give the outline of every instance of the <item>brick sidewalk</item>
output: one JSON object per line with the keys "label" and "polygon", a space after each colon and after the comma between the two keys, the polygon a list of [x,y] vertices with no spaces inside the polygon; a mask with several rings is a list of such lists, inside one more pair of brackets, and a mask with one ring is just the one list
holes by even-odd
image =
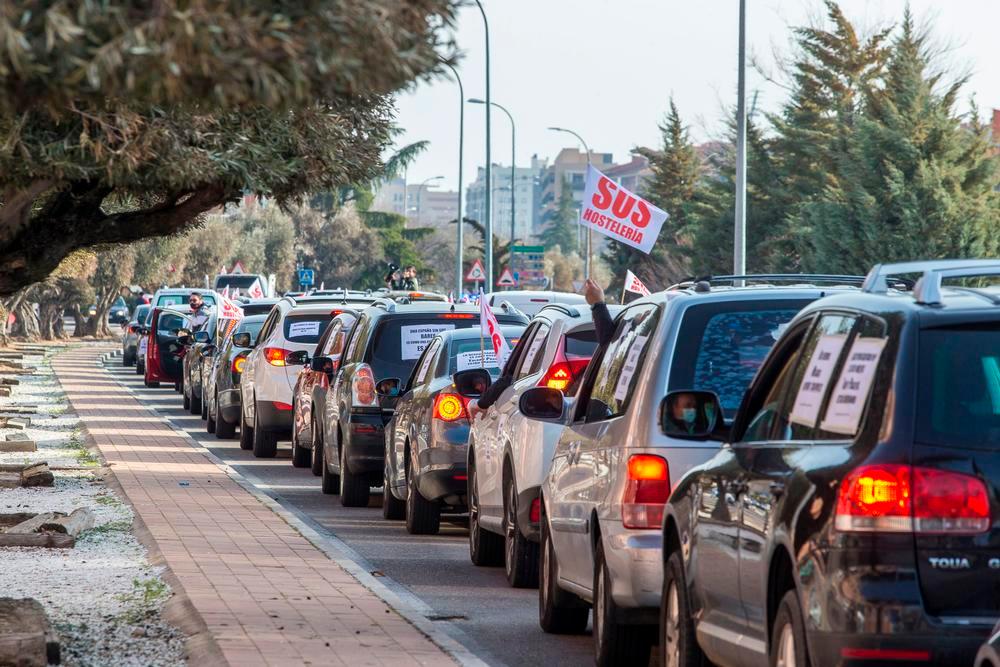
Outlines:
{"label": "brick sidewalk", "polygon": [[192,447],[188,439],[161,421],[96,364],[107,348],[85,347],[62,352],[53,359],[53,368],[75,410],[157,545],[166,562],[229,663],[235,667],[258,665],[454,665],[453,659],[225,473],[221,468]]}

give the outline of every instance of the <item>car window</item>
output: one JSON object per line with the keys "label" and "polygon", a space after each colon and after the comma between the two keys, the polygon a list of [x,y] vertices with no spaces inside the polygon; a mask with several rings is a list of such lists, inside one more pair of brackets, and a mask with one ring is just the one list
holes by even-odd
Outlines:
{"label": "car window", "polygon": [[150,310],[150,306],[146,305],[141,305],[136,307],[134,314],[134,318],[137,323],[141,323],[145,321],[146,317]]}
{"label": "car window", "polygon": [[531,341],[526,348],[523,356],[519,363],[518,368],[516,372],[515,379],[519,379],[537,371],[543,361],[545,347],[551,328],[548,324],[540,323],[536,329]]}
{"label": "car window", "polygon": [[332,318],[332,314],[328,313],[291,313],[285,317],[282,325],[284,338],[289,342],[301,344],[316,344],[319,340],[322,333]]}
{"label": "car window", "polygon": [[[489,343],[485,343],[479,338],[452,340],[447,366],[442,363],[438,365],[439,374],[453,375],[458,372],[471,369],[484,368],[494,377],[501,375],[499,365]],[[512,349],[516,347],[517,336],[504,336]],[[485,363],[482,361],[485,352]]]}
{"label": "car window", "polygon": [[409,382],[406,388],[411,389],[417,386],[423,385],[433,378],[434,373],[435,361],[442,346],[441,339],[435,339],[424,351],[415,366]]}
{"label": "car window", "polygon": [[[167,294],[158,296],[156,304],[157,307],[164,307],[180,305],[188,305],[189,294]],[[216,305],[215,297],[211,294],[205,293],[201,293],[202,299],[205,303],[211,306]]]}
{"label": "car window", "polygon": [[258,339],[261,340],[265,340],[269,337],[275,326],[275,324],[281,315],[280,309],[275,308],[265,320],[259,332]]}
{"label": "car window", "polygon": [[365,354],[365,359],[371,366],[376,379],[408,377],[424,350],[440,332],[479,326],[478,318],[453,318],[451,312],[447,314],[403,317],[386,317],[380,321]]}
{"label": "car window", "polygon": [[808,303],[811,299],[763,300],[755,301],[721,301],[690,306],[684,313],[673,355],[668,386],[670,391],[690,389],[714,391],[719,397],[725,416],[732,419],[739,407],[746,389],[776,340],[793,317]]}
{"label": "car window", "polygon": [[776,440],[811,440],[815,438],[815,427],[826,399],[832,386],[850,335],[856,321],[854,316],[838,313],[822,315],[801,347],[800,362],[789,379],[787,391],[777,399],[782,402],[775,416],[775,429],[770,437]]}
{"label": "car window", "polygon": [[660,311],[656,305],[643,305],[628,310],[620,317],[611,342],[608,346],[595,372],[584,413],[587,423],[617,417],[625,412],[635,392],[636,383],[651,345],[659,319]]}
{"label": "car window", "polygon": [[161,312],[157,320],[157,334],[163,336],[175,336],[174,331],[186,326],[187,322],[186,318],[176,313],[168,312]]}
{"label": "car window", "polygon": [[321,356],[329,356],[331,353],[343,329],[344,324],[343,320],[334,319],[329,325],[327,329],[324,333],[323,339],[317,345],[317,354]]}
{"label": "car window", "polygon": [[367,342],[368,333],[371,323],[371,319],[366,316],[362,316],[352,329],[349,339],[345,363],[350,364],[357,363],[362,359]]}
{"label": "car window", "polygon": [[250,320],[244,319],[239,324],[236,329],[235,333],[244,333],[242,332],[250,333],[252,342],[256,341],[258,335],[264,323],[263,320]]}

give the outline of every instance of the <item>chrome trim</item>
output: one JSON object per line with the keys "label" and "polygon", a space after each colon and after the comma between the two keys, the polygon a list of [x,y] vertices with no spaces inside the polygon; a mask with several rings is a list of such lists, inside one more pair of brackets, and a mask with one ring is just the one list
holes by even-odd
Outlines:
{"label": "chrome trim", "polygon": [[742,649],[749,649],[761,655],[767,655],[767,647],[765,642],[749,637],[744,634],[735,632],[705,621],[700,621],[696,627],[696,634],[700,633],[711,636],[728,644],[738,646]]}
{"label": "chrome trim", "polygon": [[576,533],[585,534],[589,532],[589,519],[561,518],[551,517],[550,524],[553,530]]}

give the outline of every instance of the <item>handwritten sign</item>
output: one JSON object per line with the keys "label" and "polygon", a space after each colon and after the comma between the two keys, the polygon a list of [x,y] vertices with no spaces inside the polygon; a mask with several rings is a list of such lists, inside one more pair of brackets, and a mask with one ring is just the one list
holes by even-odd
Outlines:
{"label": "handwritten sign", "polygon": [[886,342],[885,338],[858,337],[851,347],[828,405],[825,418],[821,424],[822,430],[853,436],[857,431],[874,378],[880,357]]}
{"label": "handwritten sign", "polygon": [[797,392],[789,420],[793,423],[809,427],[814,426],[833,371],[846,341],[846,335],[838,334],[836,335],[824,335],[819,338]]}
{"label": "handwritten sign", "polygon": [[431,340],[441,332],[455,329],[454,325],[432,324],[422,324],[401,327],[401,356],[403,360],[413,360],[418,359]]}

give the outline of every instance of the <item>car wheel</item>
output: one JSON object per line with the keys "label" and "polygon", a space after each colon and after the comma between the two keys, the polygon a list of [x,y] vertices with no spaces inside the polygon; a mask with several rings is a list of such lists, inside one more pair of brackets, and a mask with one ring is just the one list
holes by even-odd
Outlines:
{"label": "car wheel", "polygon": [[603,544],[598,537],[598,542],[595,559],[593,593],[594,598],[593,611],[593,634],[595,646],[595,662],[599,667],[623,664],[648,664],[652,641],[652,627],[641,625],[627,624],[622,621],[622,615],[611,594],[612,579],[604,555]]}
{"label": "car wheel", "polygon": [[430,501],[424,498],[417,487],[417,483],[411,465],[406,476],[407,484],[407,497],[405,506],[406,531],[411,534],[437,534],[440,529],[440,504],[436,501]]}
{"label": "car wheel", "polygon": [[383,518],[387,520],[401,520],[406,518],[406,501],[397,499],[391,490],[391,485],[389,477],[389,465],[388,458],[384,469],[383,480],[383,502],[382,506],[383,512]]}
{"label": "car wheel", "polygon": [[208,420],[208,402],[202,394],[199,400],[201,406],[200,411],[200,415],[202,420]]}
{"label": "car wheel", "polygon": [[184,384],[182,379],[175,380],[174,387],[175,392],[183,394],[184,388]]}
{"label": "car wheel", "polygon": [[293,421],[292,436],[292,461],[293,467],[300,468],[310,467],[312,462],[312,451],[303,447],[299,444],[299,440],[296,428]]}
{"label": "car wheel", "polygon": [[318,428],[314,416],[311,416],[311,429],[313,441],[313,445],[311,465],[311,471],[314,476],[321,476],[323,464],[324,459],[323,454],[323,437],[321,429]]}
{"label": "car wheel", "polygon": [[322,444],[319,456],[321,459],[321,486],[323,494],[332,495],[340,494],[340,476],[332,473],[326,459],[326,452],[325,448]]}
{"label": "car wheel", "polygon": [[544,632],[555,634],[582,634],[586,632],[590,611],[589,606],[579,597],[560,588],[557,582],[557,562],[546,520],[542,516],[541,527],[541,553],[539,595],[539,623]]}
{"label": "car wheel", "polygon": [[706,662],[696,638],[689,605],[688,592],[680,552],[673,552],[665,564],[661,603],[659,646],[661,667],[702,667]]}
{"label": "car wheel", "polygon": [[217,428],[216,417],[213,415],[209,401],[205,401],[203,406],[202,413],[203,417],[206,421],[206,431],[211,434],[216,432]]}
{"label": "car wheel", "polygon": [[187,390],[186,386],[182,388],[182,404],[184,410],[190,412],[191,410],[191,400]]}
{"label": "car wheel", "polygon": [[479,517],[478,485],[475,465],[470,465],[468,477],[469,519],[469,535],[470,559],[476,566],[491,566],[500,565],[503,561],[503,542],[501,536],[484,529],[480,526]]}
{"label": "car wheel", "polygon": [[265,431],[261,426],[259,422],[259,409],[255,409],[254,426],[252,430],[252,448],[254,456],[258,458],[272,458],[276,456],[277,446],[277,434]]}
{"label": "car wheel", "polygon": [[202,401],[200,395],[196,396],[193,386],[190,390],[190,413],[193,415],[200,415],[202,411]]}
{"label": "car wheel", "polygon": [[241,407],[240,441],[239,439],[240,447],[243,450],[250,450],[253,446],[253,435],[254,429],[247,423],[245,415]]}
{"label": "car wheel", "polygon": [[228,423],[222,416],[219,410],[219,399],[217,391],[214,403],[216,407],[216,429],[215,433],[217,438],[222,439],[232,438],[235,434],[236,425]]}
{"label": "car wheel", "polygon": [[809,667],[811,663],[808,655],[801,607],[798,598],[797,593],[794,589],[786,592],[779,605],[772,632],[770,664],[774,667]]}
{"label": "car wheel", "polygon": [[518,512],[516,487],[513,480],[508,480],[505,486],[504,521],[504,551],[506,575],[510,586],[517,588],[529,588],[538,586],[538,572],[540,556],[538,543],[533,542],[523,535],[517,524],[517,516]]}
{"label": "car wheel", "polygon": [[366,474],[351,473],[346,464],[346,448],[341,441],[340,452],[340,496],[341,504],[346,507],[367,507],[370,499],[370,490],[369,479]]}

